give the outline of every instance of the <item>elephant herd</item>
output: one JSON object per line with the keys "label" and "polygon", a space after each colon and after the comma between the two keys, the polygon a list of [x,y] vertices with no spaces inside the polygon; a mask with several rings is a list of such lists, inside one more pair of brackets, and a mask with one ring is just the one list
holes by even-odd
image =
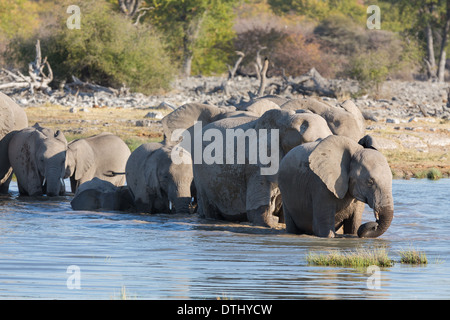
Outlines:
{"label": "elephant herd", "polygon": [[[335,238],[337,232],[362,237],[378,237],[388,229],[393,218],[392,175],[386,159],[377,149],[376,142],[371,136],[365,134],[364,118],[353,102],[348,100],[335,107],[314,98],[287,99],[276,96],[257,98],[243,107],[220,107],[196,103],[185,104],[163,118],[164,141],[160,143],[145,143],[132,152],[118,136],[106,133],[67,142],[62,132],[44,128],[37,124],[29,128],[25,112],[8,97],[0,93],[0,193],[7,193],[13,171],[16,176],[20,194],[31,196],[57,196],[65,193],[64,179],[69,178],[74,196],[71,202],[73,210],[114,210],[150,213],[188,213],[194,211],[202,218],[235,221],[247,221],[255,225],[276,228],[285,226],[287,232]],[[361,223],[365,202],[373,209],[376,222]]]}

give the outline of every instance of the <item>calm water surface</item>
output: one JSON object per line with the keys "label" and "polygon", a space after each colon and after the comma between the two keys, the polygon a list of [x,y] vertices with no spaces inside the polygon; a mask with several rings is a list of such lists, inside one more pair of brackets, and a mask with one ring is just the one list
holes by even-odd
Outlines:
{"label": "calm water surface", "polygon": [[[69,196],[55,200],[35,200],[17,197],[17,185],[12,185],[13,196],[0,198],[0,299],[119,299],[124,288],[127,298],[136,299],[299,299],[303,298],[374,299],[450,299],[450,178],[434,182],[426,180],[394,180],[393,187],[395,206],[395,217],[389,230],[379,239],[323,239],[290,235],[242,225],[211,222],[187,215],[145,215],[103,212],[71,211]],[[429,265],[412,267],[396,263],[393,267],[380,270],[379,289],[369,289],[367,282],[370,275],[363,269],[308,266],[305,257],[310,250],[325,251],[332,249],[372,248],[385,245],[392,259],[399,261],[398,251],[412,247],[423,251],[427,254]],[[363,220],[374,220],[371,210],[367,207]],[[68,266],[76,266],[80,273],[68,273]]]}

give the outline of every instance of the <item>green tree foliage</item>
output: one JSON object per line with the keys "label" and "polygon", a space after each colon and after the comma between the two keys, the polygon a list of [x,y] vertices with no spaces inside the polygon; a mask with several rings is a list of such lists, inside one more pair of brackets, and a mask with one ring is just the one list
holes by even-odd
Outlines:
{"label": "green tree foliage", "polygon": [[[104,2],[89,0],[78,3],[82,12],[81,26],[80,30],[67,28],[66,19],[70,16],[64,12],[54,13],[59,16],[57,24],[52,29],[49,35],[41,40],[41,44],[43,55],[47,56],[54,70],[55,76],[61,79],[67,78],[74,75],[82,79],[92,81],[104,85],[119,87],[124,84],[134,90],[146,93],[150,93],[163,89],[167,89],[174,75],[174,69],[160,38],[150,26],[133,26],[130,20],[119,13],[113,11],[110,5]],[[12,42],[11,48],[12,58],[25,63],[33,60],[33,44],[40,34],[27,40],[19,38]],[[72,0],[69,4],[75,4]]]}
{"label": "green tree foliage", "polygon": [[192,72],[197,73],[205,72],[206,73],[221,72],[225,71],[225,65],[231,53],[232,41],[234,34],[232,29],[233,17],[234,17],[232,7],[236,0],[152,0],[148,3],[155,8],[149,12],[151,23],[164,33],[168,38],[172,52],[177,59],[182,65],[182,74],[188,75]]}
{"label": "green tree foliage", "polygon": [[0,37],[2,36],[7,39],[9,39],[17,35],[25,36],[30,35],[39,24],[38,13],[38,6],[36,2],[24,0],[0,0]]}
{"label": "green tree foliage", "polygon": [[268,2],[276,13],[294,13],[307,16],[318,20],[322,20],[333,14],[339,13],[345,16],[350,17],[354,20],[361,21],[366,20],[366,6],[359,1],[351,0],[330,0],[326,1],[320,0],[268,0]]}

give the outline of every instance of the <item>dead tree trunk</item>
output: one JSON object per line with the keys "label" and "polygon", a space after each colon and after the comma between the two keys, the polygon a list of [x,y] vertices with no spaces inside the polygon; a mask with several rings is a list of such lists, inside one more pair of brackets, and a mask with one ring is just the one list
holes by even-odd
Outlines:
{"label": "dead tree trunk", "polygon": [[[34,94],[35,90],[40,90],[48,93],[51,89],[49,86],[53,79],[53,73],[49,63],[46,56],[42,61],[41,49],[39,40],[37,40],[36,47],[36,57],[34,62],[30,62],[28,66],[28,76],[23,75],[19,70],[16,75],[14,73],[5,69],[1,69],[14,79],[14,81],[0,85],[0,90],[3,89],[13,88],[16,89],[24,89],[28,88],[31,94]],[[44,68],[47,67],[47,74],[44,73]]]}
{"label": "dead tree trunk", "polygon": [[266,89],[267,80],[266,76],[269,64],[269,62],[268,58],[265,58],[264,63],[261,70],[260,75],[260,86],[258,91],[257,96],[260,97],[264,95],[265,87]]}
{"label": "dead tree trunk", "polygon": [[446,16],[444,26],[442,30],[442,38],[440,52],[440,57],[438,71],[438,81],[440,82],[444,82],[445,71],[446,59],[446,50],[448,35],[450,28],[450,0],[446,0]]}

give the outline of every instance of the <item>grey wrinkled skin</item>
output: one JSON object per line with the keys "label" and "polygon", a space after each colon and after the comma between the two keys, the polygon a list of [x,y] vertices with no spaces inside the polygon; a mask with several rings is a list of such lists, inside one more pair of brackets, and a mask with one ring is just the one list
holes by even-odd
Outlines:
{"label": "grey wrinkled skin", "polygon": [[103,133],[86,138],[78,139],[73,141],[68,144],[65,178],[70,178],[72,192],[76,192],[76,189],[82,184],[93,179],[95,177],[110,182],[116,186],[120,186],[124,185],[126,180],[125,175],[125,167],[128,159],[131,153],[127,145],[118,137],[110,133]]}
{"label": "grey wrinkled skin", "polygon": [[134,208],[134,202],[127,186],[116,186],[109,182],[96,177],[80,185],[75,194],[71,202],[72,210],[87,210],[91,211],[104,210],[127,211],[132,211]]}
{"label": "grey wrinkled skin", "polygon": [[193,196],[193,181],[192,164],[177,164],[173,163],[171,157],[172,149],[178,147],[169,147],[159,143],[147,143],[142,145],[132,152],[126,165],[126,175],[127,183],[135,203],[138,212],[153,213],[190,213],[189,209]]}
{"label": "grey wrinkled skin", "polygon": [[25,111],[10,98],[6,95],[0,92],[0,194],[7,194],[9,191],[9,186],[12,176],[13,171],[9,161],[8,152],[9,143],[14,134],[19,130],[28,127],[28,119]]}
{"label": "grey wrinkled skin", "polygon": [[357,142],[364,136],[365,128],[365,121],[361,112],[355,104],[350,100],[345,101],[337,107],[330,105],[323,101],[313,98],[303,98],[299,99],[293,99],[280,106],[281,109],[286,110],[293,110],[297,112],[303,112],[307,111],[312,112],[321,116],[326,120],[330,129],[334,135],[344,136],[348,137]]}
{"label": "grey wrinkled skin", "polygon": [[[278,179],[281,192],[287,232],[298,234],[310,234],[322,237],[334,237],[338,228],[343,227],[344,234],[358,235],[360,237],[377,237],[383,234],[389,227],[393,218],[394,210],[392,191],[392,173],[384,156],[367,143],[374,139],[364,138],[365,148],[348,138],[340,136],[330,136],[322,141],[305,144],[292,149],[281,162]],[[376,222],[371,222],[361,225],[361,216],[364,209],[363,203],[367,203],[374,211]]]}
{"label": "grey wrinkled skin", "polygon": [[[210,163],[194,161],[194,177],[198,198],[198,210],[200,215],[207,218],[237,221],[249,221],[256,225],[272,227],[277,227],[279,222],[282,222],[281,205],[276,178],[276,174],[261,175],[261,169],[268,166],[260,162],[254,163],[249,162],[249,156],[254,155],[249,152],[249,139],[246,139],[245,152],[245,163],[240,163],[236,160],[232,163],[226,161],[226,152],[224,151],[222,163]],[[246,133],[250,128],[258,131],[264,129],[271,133],[271,129],[278,129],[279,140],[277,145],[273,146],[271,141],[268,137],[268,150],[261,150],[258,145],[258,154],[267,153],[274,148],[279,151],[277,162],[292,148],[303,143],[314,141],[332,135],[325,121],[320,116],[312,114],[296,114],[292,111],[286,111],[275,108],[265,112],[261,117],[250,121],[242,117],[224,119],[214,122],[203,128],[203,132],[210,130],[219,130],[225,138],[228,129],[241,130]],[[243,151],[237,149],[237,142],[231,152],[235,155]],[[202,151],[208,148],[209,142],[205,141],[202,146]],[[226,141],[223,141],[223,150],[226,150]]]}
{"label": "grey wrinkled skin", "polygon": [[23,129],[17,132],[11,139],[8,150],[9,160],[16,176],[20,195],[39,196],[45,194],[49,196],[54,196],[63,195],[65,192],[64,180],[67,144],[66,139],[61,131],[56,131],[36,125]]}

